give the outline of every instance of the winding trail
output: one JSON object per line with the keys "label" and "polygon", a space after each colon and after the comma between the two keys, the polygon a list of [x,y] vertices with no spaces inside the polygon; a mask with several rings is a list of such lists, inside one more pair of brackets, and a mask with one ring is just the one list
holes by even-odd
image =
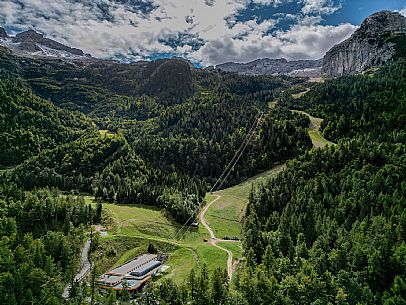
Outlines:
{"label": "winding trail", "polygon": [[216,198],[206,205],[201,212],[199,216],[200,221],[209,233],[210,237],[208,241],[208,243],[215,247],[216,247],[224,251],[228,254],[227,265],[227,271],[229,279],[231,279],[233,274],[233,253],[229,250],[222,247],[217,244],[219,242],[238,242],[240,241],[230,240],[220,239],[216,237],[213,231],[208,224],[206,220],[205,216],[208,210],[212,204],[221,198],[221,196],[217,194],[215,194]]}

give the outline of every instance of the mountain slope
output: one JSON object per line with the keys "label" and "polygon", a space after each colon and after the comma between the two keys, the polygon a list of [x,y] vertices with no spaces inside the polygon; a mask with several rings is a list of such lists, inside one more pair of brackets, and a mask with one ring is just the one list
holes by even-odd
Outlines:
{"label": "mountain slope", "polygon": [[406,57],[406,18],[400,14],[395,12],[384,11],[373,14],[364,21],[359,29],[348,39],[329,50],[323,60],[323,65],[322,72],[328,76],[337,76],[362,72],[369,68],[376,66],[380,66],[397,59]]}
{"label": "mountain slope", "polygon": [[156,96],[168,101],[181,101],[191,96],[194,92],[191,69],[189,65],[185,60],[175,59],[170,60],[166,59],[163,59],[148,63],[143,73],[146,80],[144,87],[144,91],[151,96]]}
{"label": "mountain slope", "polygon": [[[289,106],[323,116],[327,122],[322,126],[328,135],[339,143],[324,149],[310,151],[288,163],[285,171],[256,189],[251,195],[244,222],[244,240],[248,264],[256,270],[253,277],[252,269],[248,268],[241,277],[241,288],[249,304],[368,304],[375,305],[404,304],[405,289],[395,286],[404,285],[406,278],[406,216],[404,205],[406,199],[405,184],[406,152],[405,137],[406,65],[402,62],[382,69],[373,75],[360,75],[333,79],[316,86],[301,98],[289,101]],[[251,291],[258,291],[254,298]],[[266,279],[261,283],[257,278]]]}
{"label": "mountain slope", "polygon": [[33,57],[26,54],[16,53],[8,46],[0,46],[0,69],[17,75],[28,82],[35,93],[43,98],[52,100],[56,105],[66,109],[75,110],[104,117],[114,112],[119,106],[123,107],[128,101],[128,97],[147,95],[152,98],[156,98],[158,103],[166,105],[175,102],[180,102],[194,93],[192,74],[190,66],[186,61],[178,59],[168,59],[151,62],[140,61],[135,63],[127,64],[114,61],[89,58],[82,59],[76,58],[58,58],[50,56]]}
{"label": "mountain slope", "polygon": [[91,121],[81,114],[71,112],[58,108],[48,101],[42,99],[34,95],[31,90],[18,79],[1,75],[0,77],[0,166],[10,166],[18,164],[45,149],[53,148],[59,144],[68,142],[74,140],[88,131],[94,129]]}

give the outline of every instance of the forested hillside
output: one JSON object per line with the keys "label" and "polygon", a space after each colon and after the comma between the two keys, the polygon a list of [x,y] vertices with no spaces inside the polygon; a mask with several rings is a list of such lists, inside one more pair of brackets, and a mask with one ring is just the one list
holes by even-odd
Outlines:
{"label": "forested hillside", "polygon": [[[160,60],[156,62],[143,62],[127,65],[114,62],[95,60],[66,62],[47,59],[22,59],[0,49],[2,59],[0,67],[13,76],[3,82],[5,98],[14,108],[4,103],[8,121],[4,123],[5,152],[4,165],[13,166],[25,162],[9,172],[9,177],[20,186],[30,190],[36,187],[56,187],[63,191],[85,192],[116,203],[141,203],[164,207],[180,222],[194,215],[195,208],[202,199],[206,190],[219,176],[240,145],[260,112],[265,111],[265,121],[225,185],[235,184],[259,172],[270,168],[275,164],[302,153],[312,146],[305,129],[308,123],[306,118],[280,107],[270,109],[268,105],[286,87],[304,80],[285,77],[260,76],[256,77],[192,69],[184,60]],[[35,118],[15,120],[13,115],[18,111],[18,117],[22,115],[21,108]],[[30,90],[29,85],[37,95],[50,97],[47,101],[38,97]],[[81,110],[83,115],[71,110]],[[100,133],[97,129],[110,131]]]}
{"label": "forested hillside", "polygon": [[[288,85],[298,80],[286,78],[261,77],[249,77],[232,74],[202,71],[196,71],[194,75],[196,84],[199,89],[194,96],[180,104],[162,109],[157,117],[135,125],[129,130],[128,135],[129,142],[133,144],[134,150],[152,163],[167,170],[174,169],[179,172],[199,177],[211,183],[220,176],[222,171],[242,142],[249,129],[255,121],[260,111],[266,111],[266,123],[260,127],[259,135],[250,143],[235,172],[231,174],[227,184],[237,183],[252,175],[269,168],[273,165],[301,152],[310,147],[311,143],[305,131],[308,121],[299,115],[294,115],[282,108],[269,109],[268,104]],[[271,153],[268,146],[274,146]]]}
{"label": "forested hillside", "polygon": [[316,116],[324,118],[321,127],[326,138],[335,142],[342,138],[351,138],[359,134],[367,135],[382,142],[391,141],[405,143],[406,111],[406,99],[405,95],[406,75],[405,62],[403,62],[384,68],[373,74],[367,74],[363,77],[357,76],[348,76],[326,81],[322,86],[316,86],[298,101],[287,97],[283,98],[280,104],[290,108],[309,111]]}
{"label": "forested hillside", "polygon": [[[406,10],[404,0],[369,1],[319,0],[186,1],[164,0],[108,0],[98,1],[0,0],[0,305],[406,305]],[[367,13],[381,9],[365,19]]]}
{"label": "forested hillside", "polygon": [[95,129],[90,120],[78,113],[72,112],[57,108],[50,102],[42,99],[34,95],[27,85],[20,79],[0,74],[0,166],[11,166],[16,165],[34,156],[44,149],[50,149],[55,147],[59,144],[66,143],[75,139],[86,133]]}
{"label": "forested hillside", "polygon": [[404,116],[406,101],[405,65],[402,63],[385,68],[374,75],[355,76],[331,80],[317,87],[299,100],[288,100],[288,105],[325,117],[324,132],[330,139],[338,141],[339,145],[306,153],[290,162],[284,172],[255,191],[251,197],[244,226],[244,240],[248,265],[241,277],[240,288],[250,304],[401,304],[405,303],[406,264],[406,242],[405,181],[406,157]]}
{"label": "forested hillside", "polygon": [[[406,304],[406,214],[405,210],[406,188],[406,153],[404,120],[406,89],[404,74],[406,67],[402,62],[382,69],[375,74],[334,79],[317,85],[308,93],[299,99],[282,98],[278,103],[307,111],[325,118],[325,133],[339,144],[306,152],[288,162],[286,169],[277,176],[255,189],[251,194],[243,228],[245,254],[246,260],[230,286],[221,271],[215,272],[209,280],[205,266],[197,275],[193,271],[184,285],[178,286],[169,280],[159,285],[152,285],[139,300],[141,304],[335,304],[380,304],[389,305]],[[340,118],[347,118],[352,128],[340,129]]]}
{"label": "forested hillside", "polygon": [[[289,160],[285,171],[252,192],[244,221],[243,232],[246,260],[230,291],[225,275],[219,269],[209,281],[205,269],[197,276],[193,273],[185,286],[178,287],[168,280],[159,288],[152,287],[141,301],[150,304],[147,297],[158,298],[170,304],[236,304],[401,304],[406,290],[406,215],[404,211],[406,156],[405,140],[406,68],[403,62],[361,75],[328,80],[324,83],[311,86],[310,91],[296,99],[290,96],[293,89],[306,87],[304,80],[285,77],[247,76],[194,69],[179,61],[132,65],[93,62],[87,65],[51,62],[28,65],[2,52],[2,68],[12,74],[0,78],[1,117],[1,166],[8,168],[1,173],[0,197],[1,235],[4,253],[0,266],[0,285],[9,291],[6,297],[16,304],[34,303],[58,304],[62,284],[70,280],[76,265],[84,227],[100,219],[100,210],[85,205],[82,198],[64,197],[61,193],[86,193],[117,204],[143,204],[164,208],[179,223],[196,218],[196,207],[202,202],[206,192],[227,165],[262,111],[264,115],[258,130],[224,186],[236,184],[279,163]],[[312,144],[306,130],[310,122],[307,116],[290,110],[303,110],[324,119],[321,128],[325,137],[338,145],[311,150]],[[183,86],[174,91],[168,69],[177,73]],[[32,281],[22,281],[22,274],[34,272],[42,286]],[[122,76],[107,83],[111,70]],[[129,81],[117,85],[128,76],[134,77]],[[48,101],[36,95],[51,96]]]}

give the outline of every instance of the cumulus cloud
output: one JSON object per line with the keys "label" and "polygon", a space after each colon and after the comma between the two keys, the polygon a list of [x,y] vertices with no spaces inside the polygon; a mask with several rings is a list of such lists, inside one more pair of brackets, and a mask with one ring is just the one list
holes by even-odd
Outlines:
{"label": "cumulus cloud", "polygon": [[322,57],[334,44],[347,38],[353,33],[356,27],[350,24],[344,24],[336,27],[332,26],[311,25],[307,26],[296,26],[288,31],[281,31],[274,34],[276,35],[262,35],[259,33],[253,33],[249,35],[243,40],[236,40],[228,37],[211,41],[205,44],[198,52],[204,63],[219,63],[229,61],[245,62],[265,57],[274,58],[285,58],[289,60],[302,59],[317,59]]}
{"label": "cumulus cloud", "polygon": [[117,58],[128,61],[148,58],[156,54],[172,54],[190,59],[203,65],[216,64],[230,60],[242,62],[262,57],[284,57],[288,59],[319,58],[334,44],[346,38],[355,30],[355,26],[344,24],[336,26],[320,26],[322,14],[331,14],[339,8],[331,0],[302,0],[302,11],[296,15],[296,25],[287,30],[278,29],[276,20],[270,18],[260,21],[255,18],[245,21],[239,20],[238,15],[252,3],[259,5],[281,6],[293,0],[135,0],[59,0],[1,0],[0,5],[0,24],[12,29],[16,32],[32,28],[45,34],[49,37],[73,47],[80,48],[96,57]]}
{"label": "cumulus cloud", "polygon": [[339,9],[341,8],[341,3],[336,4],[333,0],[304,0],[304,5],[301,11],[305,14],[310,14],[314,13],[319,14],[331,14],[335,12]]}
{"label": "cumulus cloud", "polygon": [[406,7],[398,12],[401,12],[399,13],[406,17]]}

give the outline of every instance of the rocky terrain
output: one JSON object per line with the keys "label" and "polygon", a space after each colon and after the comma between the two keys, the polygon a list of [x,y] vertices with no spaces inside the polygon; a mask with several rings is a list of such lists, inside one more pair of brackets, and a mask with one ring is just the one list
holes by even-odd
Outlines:
{"label": "rocky terrain", "polygon": [[[76,80],[84,80],[98,83],[102,79],[109,78],[108,82],[117,94],[134,94],[134,92],[142,92],[150,95],[163,97],[172,96],[174,90],[181,99],[189,97],[193,92],[192,79],[190,70],[194,68],[191,63],[183,59],[161,60],[151,63],[141,61],[127,65],[113,61],[94,58],[79,49],[70,47],[48,38],[32,29],[10,37],[4,28],[0,27],[0,48],[3,47],[0,57],[17,56],[12,61],[5,60],[2,65],[8,64],[13,66],[15,71],[20,70],[29,75],[30,79],[39,78],[43,75],[45,69],[54,70],[70,71],[67,76],[75,75]],[[323,74],[330,77],[362,72],[369,68],[382,65],[397,59],[406,57],[406,18],[395,12],[383,11],[370,16],[364,21],[359,29],[348,39],[332,48],[323,59],[315,60],[303,60],[289,61],[283,58],[277,59],[265,58],[246,63],[238,63],[230,62],[205,68],[248,75],[288,75],[294,77],[317,77]],[[29,58],[40,61],[35,65],[27,64],[23,58]],[[43,61],[47,61],[47,67],[43,66]],[[55,59],[63,61],[56,64]],[[58,96],[58,100],[64,99]],[[31,85],[35,88],[36,83]]]}
{"label": "rocky terrain", "polygon": [[277,59],[273,59],[265,58],[263,59],[259,59],[251,62],[245,63],[238,63],[230,62],[222,64],[216,66],[216,69],[223,71],[229,72],[233,72],[250,75],[275,75],[282,74],[286,75],[293,74],[297,74],[301,76],[309,76],[308,74],[311,74],[311,76],[319,75],[322,64],[322,60],[305,60],[289,61],[283,58]]}
{"label": "rocky terrain", "polygon": [[8,37],[7,33],[4,28],[0,27],[0,38],[4,38],[3,39]]}
{"label": "rocky terrain", "polygon": [[33,30],[29,30],[19,33],[13,37],[9,37],[4,28],[0,27],[0,45],[5,46],[17,55],[42,57],[41,56],[62,58],[79,57],[87,58],[92,57],[88,54],[85,54],[82,50],[70,47],[48,38],[45,38],[44,35]]}
{"label": "rocky terrain", "polygon": [[384,11],[373,14],[364,21],[359,29],[348,39],[329,50],[323,60],[323,65],[322,72],[326,75],[331,77],[362,72],[369,68],[382,65],[402,57],[406,57],[406,18],[400,14],[395,12]]}

